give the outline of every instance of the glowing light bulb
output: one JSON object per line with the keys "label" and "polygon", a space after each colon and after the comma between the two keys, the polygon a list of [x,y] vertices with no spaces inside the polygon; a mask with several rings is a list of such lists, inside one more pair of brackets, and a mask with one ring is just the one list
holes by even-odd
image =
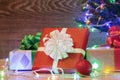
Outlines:
{"label": "glowing light bulb", "polygon": [[6,79],[2,77],[1,79],[0,77],[0,80],[4,80]]}
{"label": "glowing light bulb", "polygon": [[98,70],[93,70],[91,74],[89,75],[92,77],[96,77],[100,75],[100,72],[96,71]]}
{"label": "glowing light bulb", "polygon": [[38,78],[41,76],[38,74],[38,73],[34,76]]}
{"label": "glowing light bulb", "polygon": [[59,77],[57,76],[51,75],[53,76],[48,77],[48,80],[59,80]]}
{"label": "glowing light bulb", "polygon": [[94,46],[90,48],[94,49],[96,48],[100,46],[98,45],[94,45]]}
{"label": "glowing light bulb", "polygon": [[91,62],[92,64],[92,68],[93,70],[97,70],[98,71],[102,69],[102,67],[103,67],[101,62],[97,59],[93,59]]}
{"label": "glowing light bulb", "polygon": [[93,28],[92,27],[91,32],[94,32],[96,30]]}
{"label": "glowing light bulb", "polygon": [[4,77],[5,73],[3,69],[1,72],[0,70],[0,77]]}
{"label": "glowing light bulb", "polygon": [[115,0],[110,0],[110,3],[115,3],[117,1]]}
{"label": "glowing light bulb", "polygon": [[84,26],[82,24],[78,24],[78,28],[79,26],[80,28]]}
{"label": "glowing light bulb", "polygon": [[72,74],[74,75],[74,80],[80,80],[80,76],[76,73]]}
{"label": "glowing light bulb", "polygon": [[114,68],[108,66],[106,67],[105,68],[103,71],[105,74],[109,74],[112,73],[113,70],[114,72]]}
{"label": "glowing light bulb", "polygon": [[93,69],[98,69],[99,65],[97,63],[93,63]]}

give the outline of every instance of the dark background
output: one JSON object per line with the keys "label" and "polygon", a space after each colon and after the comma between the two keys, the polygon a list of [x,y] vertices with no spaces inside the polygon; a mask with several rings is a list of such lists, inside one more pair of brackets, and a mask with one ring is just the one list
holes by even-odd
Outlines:
{"label": "dark background", "polygon": [[[8,57],[9,53],[9,51],[19,48],[20,44],[21,41],[26,34],[31,34],[35,35],[37,32],[41,32],[44,27],[77,27],[77,25],[74,20],[75,17],[84,17],[81,10],[82,6],[82,0],[0,0],[0,58],[4,58]],[[101,33],[98,31],[96,32],[91,32],[90,35],[88,43],[88,47],[90,47],[94,45],[105,44],[106,37],[106,33]]]}

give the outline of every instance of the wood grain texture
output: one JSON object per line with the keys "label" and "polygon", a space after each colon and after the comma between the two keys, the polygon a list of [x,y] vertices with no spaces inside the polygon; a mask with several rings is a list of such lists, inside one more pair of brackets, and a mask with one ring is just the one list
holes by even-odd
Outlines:
{"label": "wood grain texture", "polygon": [[81,4],[80,0],[1,0],[0,3],[0,14],[1,16],[5,16],[20,15],[24,15],[22,14],[26,15],[30,15],[28,16],[38,14],[42,14],[53,13],[51,14],[56,13],[60,13],[64,14],[65,13],[69,14],[73,13],[71,14],[78,12],[80,12],[80,7],[81,9],[80,2]]}
{"label": "wood grain texture", "polygon": [[13,50],[14,49],[19,48],[20,44],[21,41],[26,34],[31,34],[35,35],[38,32],[42,32],[42,29],[45,27],[77,27],[75,22],[74,22],[73,18],[80,15],[81,13],[81,0],[0,0],[0,58],[3,58],[8,57],[9,51]]}

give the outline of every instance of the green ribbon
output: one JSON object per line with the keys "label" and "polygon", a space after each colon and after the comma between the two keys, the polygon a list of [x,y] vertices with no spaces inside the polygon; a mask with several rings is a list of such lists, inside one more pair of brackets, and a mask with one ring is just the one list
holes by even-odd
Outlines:
{"label": "green ribbon", "polygon": [[25,50],[37,50],[39,42],[40,42],[41,33],[40,32],[38,33],[34,36],[35,35],[25,35],[25,36],[22,40],[21,42],[20,49]]}
{"label": "green ribbon", "polygon": [[31,58],[32,60],[32,65],[34,62],[37,50],[32,50]]}
{"label": "green ribbon", "polygon": [[40,42],[41,34],[39,31],[38,34],[37,32],[35,36],[33,35],[25,35],[21,42],[20,49],[25,50],[31,50],[31,55],[32,63],[33,65],[36,54],[39,43]]}

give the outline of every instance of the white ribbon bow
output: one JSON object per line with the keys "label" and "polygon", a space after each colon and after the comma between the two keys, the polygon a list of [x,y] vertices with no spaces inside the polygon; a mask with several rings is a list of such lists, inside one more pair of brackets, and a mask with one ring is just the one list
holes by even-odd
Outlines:
{"label": "white ribbon bow", "polygon": [[46,54],[47,56],[48,54],[51,58],[56,59],[61,59],[69,57],[68,56],[67,52],[69,52],[73,49],[72,45],[73,47],[73,41],[69,34],[66,34],[66,32],[67,28],[63,28],[61,32],[60,32],[57,30],[53,31],[50,33],[50,37],[48,39],[48,36],[45,37],[43,41],[44,41],[45,50],[44,50]]}
{"label": "white ribbon bow", "polygon": [[67,28],[63,28],[60,33],[58,30],[53,30],[55,31],[50,32],[50,36],[46,35],[46,36],[47,37],[43,38],[44,46],[46,47],[42,48],[43,47],[38,48],[38,51],[43,51],[44,49],[45,54],[48,55],[53,59],[54,59],[53,63],[52,68],[55,73],[58,73],[57,68],[58,61],[59,59],[63,59],[68,57],[68,54],[66,53],[83,53],[81,54],[85,55],[85,51],[83,49],[77,48],[76,49],[72,47],[73,45],[73,41],[70,35],[68,34],[66,34]]}

